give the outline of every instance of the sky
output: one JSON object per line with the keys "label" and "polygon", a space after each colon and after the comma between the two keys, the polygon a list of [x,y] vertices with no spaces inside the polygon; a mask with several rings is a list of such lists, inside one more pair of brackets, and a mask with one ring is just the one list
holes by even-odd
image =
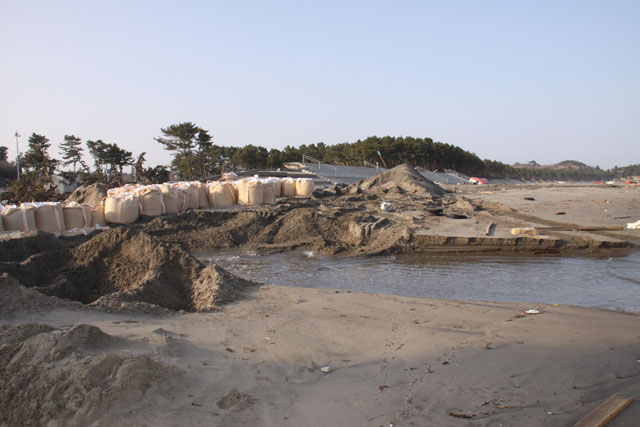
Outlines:
{"label": "sky", "polygon": [[33,132],[47,136],[52,142],[50,153],[59,158],[58,145],[66,134],[74,134],[84,141],[101,139],[138,154],[146,152],[147,166],[169,163],[172,155],[153,139],[161,135],[161,128],[188,120],[209,131],[216,144],[226,146],[260,145],[271,149],[315,143],[338,144],[377,135],[427,137],[471,151],[480,157],[510,163],[532,161],[547,165],[565,160],[577,160],[606,169],[640,162],[640,1],[541,0],[537,1],[304,1],[61,1],[0,0],[0,145],[9,147],[9,158],[16,156],[15,131],[20,132],[20,152],[26,151],[28,138]]}

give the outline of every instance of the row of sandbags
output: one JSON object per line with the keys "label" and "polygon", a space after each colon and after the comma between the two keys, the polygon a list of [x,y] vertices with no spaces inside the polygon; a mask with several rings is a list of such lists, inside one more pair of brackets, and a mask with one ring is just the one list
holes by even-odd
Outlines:
{"label": "row of sandbags", "polygon": [[231,181],[218,181],[203,183],[197,181],[191,182],[182,182],[148,185],[131,185],[110,189],[104,202],[105,216],[108,223],[123,224],[135,222],[140,215],[155,216],[180,213],[190,209],[210,207],[220,208],[236,205],[251,205],[276,204],[277,197],[286,196],[310,196],[314,189],[313,180],[306,178],[262,178],[255,177]]}
{"label": "row of sandbags", "polygon": [[254,177],[232,181],[218,181],[203,183],[197,181],[191,182],[181,182],[152,185],[129,185],[109,190],[108,195],[104,202],[106,219],[108,223],[123,224],[135,222],[140,215],[155,216],[167,214],[174,214],[191,209],[210,207],[227,207],[235,205],[251,205],[276,204],[276,197],[287,196],[310,196],[314,189],[313,183],[310,179],[274,178],[262,178]]}
{"label": "row of sandbags", "polygon": [[140,215],[155,216],[183,212],[189,209],[208,207],[227,207],[235,205],[252,205],[275,204],[278,196],[310,196],[314,189],[314,185],[310,178],[262,178],[254,177],[235,181],[195,182],[182,182],[153,185],[142,185],[132,184],[108,190],[107,196],[100,206],[81,205],[74,202],[62,204],[58,202],[32,203],[24,203],[19,206],[0,207],[0,231],[26,231],[36,229],[56,233],[61,233],[71,230],[85,230],[89,228],[103,227],[109,224],[127,224],[135,222]]}
{"label": "row of sandbags", "polygon": [[0,206],[0,231],[27,231],[37,229],[54,233],[60,233],[104,227],[108,225],[105,219],[103,206],[94,207],[89,205],[72,202],[68,203],[52,202],[35,202],[31,203],[24,203],[20,205]]}

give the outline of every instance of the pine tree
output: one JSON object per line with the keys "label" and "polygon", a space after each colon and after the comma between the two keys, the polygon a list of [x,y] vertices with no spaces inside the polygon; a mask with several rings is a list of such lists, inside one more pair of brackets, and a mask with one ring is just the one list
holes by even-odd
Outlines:
{"label": "pine tree", "polygon": [[21,164],[30,171],[49,177],[52,175],[59,162],[49,156],[48,151],[50,144],[49,139],[42,135],[34,133],[29,138],[29,149],[24,155]]}
{"label": "pine tree", "polygon": [[62,165],[66,166],[73,163],[73,170],[74,176],[76,173],[76,164],[82,161],[82,154],[81,139],[73,135],[64,135],[64,142],[60,144],[61,153],[64,161]]}
{"label": "pine tree", "polygon": [[194,150],[196,147],[196,138],[201,129],[191,122],[185,122],[172,125],[166,128],[160,128],[163,136],[155,139],[164,146],[166,150],[176,152],[173,163],[184,176],[189,180],[193,179],[194,175]]}

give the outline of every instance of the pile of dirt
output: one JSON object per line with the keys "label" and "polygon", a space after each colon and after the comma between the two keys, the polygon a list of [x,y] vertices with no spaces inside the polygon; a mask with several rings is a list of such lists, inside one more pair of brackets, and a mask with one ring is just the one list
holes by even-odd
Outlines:
{"label": "pile of dirt", "polygon": [[106,187],[100,183],[96,183],[88,186],[84,185],[79,187],[64,201],[67,202],[76,202],[82,204],[88,204],[92,206],[99,206],[103,198],[107,196],[107,192]]}
{"label": "pile of dirt", "polygon": [[[35,287],[30,281],[30,277],[19,268],[10,269],[9,273],[22,282],[47,295],[74,300],[111,310],[134,308],[142,303],[174,310],[196,311],[217,309],[222,304],[237,298],[256,284],[235,277],[215,266],[205,266],[197,259],[185,251],[177,244],[163,241],[138,230],[122,228],[105,231],[69,251],[67,265],[50,266],[48,262],[40,262],[40,280]],[[21,266],[24,262],[7,266]],[[37,254],[27,260],[39,258]]]}
{"label": "pile of dirt", "polygon": [[391,169],[379,175],[361,181],[349,187],[349,192],[354,193],[362,192],[373,194],[387,194],[391,192],[402,193],[407,193],[417,197],[430,198],[443,196],[446,192],[441,187],[424,177],[412,167],[406,164],[402,164]]}
{"label": "pile of dirt", "polygon": [[68,307],[74,305],[74,303],[47,296],[32,289],[25,288],[16,280],[5,273],[0,276],[0,317],[6,319],[11,317],[14,313],[24,311],[34,312],[43,310],[47,310],[64,306]]}
{"label": "pile of dirt", "polygon": [[149,393],[167,393],[174,386],[173,380],[179,378],[180,373],[177,368],[165,365],[143,355],[134,356],[124,353],[125,340],[108,335],[95,326],[80,324],[67,329],[56,329],[48,325],[31,323],[18,326],[0,326],[0,421],[0,425],[32,426],[41,425],[60,425],[77,426],[88,425],[99,420],[105,415],[114,416],[128,412]]}
{"label": "pile of dirt", "polygon": [[48,233],[40,230],[34,230],[25,232],[12,232],[0,233],[0,262],[20,262],[25,260],[33,254],[51,251],[58,251],[64,249],[64,243],[52,233]]}
{"label": "pile of dirt", "polygon": [[161,239],[177,242],[195,252],[209,252],[222,249],[243,250],[253,250],[265,253],[274,253],[295,250],[310,250],[320,254],[350,254],[357,255],[382,253],[399,244],[406,236],[406,226],[379,215],[379,201],[362,200],[361,196],[352,196],[359,201],[353,202],[345,199],[331,200],[326,203],[306,199],[303,204],[285,203],[277,206],[248,211],[222,212],[199,212],[191,217],[178,220],[171,217],[157,218],[138,227],[145,232]]}

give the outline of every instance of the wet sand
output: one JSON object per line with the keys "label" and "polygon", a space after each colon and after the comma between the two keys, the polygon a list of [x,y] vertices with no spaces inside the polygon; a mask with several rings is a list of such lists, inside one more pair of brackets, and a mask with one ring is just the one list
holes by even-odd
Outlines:
{"label": "wet sand", "polygon": [[[93,370],[93,376],[74,375],[76,387],[59,385],[59,394],[68,397],[46,407],[48,395],[39,398],[39,407],[21,413],[13,412],[0,421],[7,425],[37,425],[44,420],[62,425],[155,425],[161,426],[208,425],[322,426],[329,425],[400,426],[451,425],[572,425],[616,392],[640,400],[640,314],[534,303],[490,303],[437,300],[265,285],[257,288],[244,297],[211,313],[166,312],[146,314],[132,309],[108,311],[37,294],[3,280],[0,289],[0,318],[4,338],[14,332],[11,328],[33,322],[51,325],[55,330],[22,339],[41,359],[28,361],[57,369],[71,369],[108,354],[126,361],[107,370]],[[523,215],[536,216],[542,225],[557,221],[556,211],[566,211],[563,221],[578,224],[620,225],[640,218],[618,219],[614,217],[638,215],[638,190],[585,187],[510,189],[475,188],[464,196],[512,207],[518,211],[504,213],[502,224],[528,220]],[[131,395],[112,385],[131,358],[146,356],[164,367],[146,365],[149,376],[130,385]],[[91,324],[119,341],[101,339],[99,345],[88,335],[66,352],[51,352],[76,324]],[[22,368],[14,362],[25,356],[25,344],[20,342],[0,347],[5,384],[21,384],[8,370]],[[635,401],[611,422],[612,426],[637,426],[640,408]],[[637,229],[593,236],[634,242],[639,236]],[[31,375],[32,383],[48,390],[46,371]],[[11,400],[33,406],[29,395],[17,388]],[[532,308],[540,314],[524,314]]]}

